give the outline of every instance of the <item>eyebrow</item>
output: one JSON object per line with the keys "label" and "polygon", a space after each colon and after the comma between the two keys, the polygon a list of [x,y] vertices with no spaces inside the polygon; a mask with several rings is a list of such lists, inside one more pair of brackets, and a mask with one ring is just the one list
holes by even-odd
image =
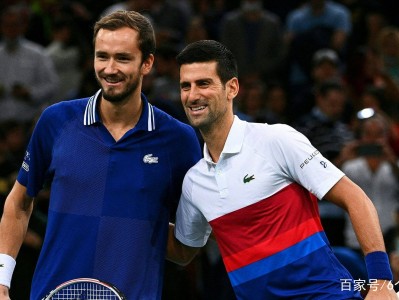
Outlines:
{"label": "eyebrow", "polygon": [[[117,56],[127,56],[131,57],[133,56],[132,53],[128,52],[116,52],[118,53],[113,53],[112,55]],[[95,50],[95,55],[111,55],[109,52],[100,50],[96,51]]]}
{"label": "eyebrow", "polygon": [[[194,83],[198,84],[204,82],[214,82],[214,80],[210,77],[204,77],[206,78],[201,78],[194,80]],[[181,81],[181,84],[186,83],[190,83],[190,81]]]}

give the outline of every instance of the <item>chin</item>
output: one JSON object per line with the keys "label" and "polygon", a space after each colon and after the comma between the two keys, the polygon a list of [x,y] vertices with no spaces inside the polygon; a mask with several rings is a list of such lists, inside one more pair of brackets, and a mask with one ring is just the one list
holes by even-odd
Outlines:
{"label": "chin", "polygon": [[126,95],[115,95],[103,94],[103,98],[107,101],[113,103],[118,103],[122,102],[126,99]]}
{"label": "chin", "polygon": [[103,89],[102,92],[102,97],[107,101],[113,103],[120,103],[127,99],[133,93],[129,90],[126,90],[121,92],[117,92],[114,90],[108,90],[108,91]]}

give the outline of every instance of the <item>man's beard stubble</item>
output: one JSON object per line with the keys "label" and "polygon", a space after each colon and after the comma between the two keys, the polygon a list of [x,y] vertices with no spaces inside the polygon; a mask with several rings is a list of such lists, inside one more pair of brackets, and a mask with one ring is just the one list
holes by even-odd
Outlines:
{"label": "man's beard stubble", "polygon": [[96,74],[96,76],[95,77],[102,90],[102,97],[106,100],[112,103],[120,103],[127,99],[135,92],[139,85],[139,81],[140,80],[136,79],[121,92],[119,93],[112,93],[113,89],[111,87],[111,93],[108,92],[103,88],[99,79]]}

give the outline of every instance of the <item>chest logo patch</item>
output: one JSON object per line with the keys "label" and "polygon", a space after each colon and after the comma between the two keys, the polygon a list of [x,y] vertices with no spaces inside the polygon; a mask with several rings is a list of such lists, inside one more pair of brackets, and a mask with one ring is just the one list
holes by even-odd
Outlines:
{"label": "chest logo patch", "polygon": [[143,162],[149,164],[159,163],[158,162],[158,157],[154,157],[153,154],[146,154],[143,158]]}
{"label": "chest logo patch", "polygon": [[248,174],[246,174],[243,179],[244,184],[247,183],[248,183],[253,180],[255,179],[254,175],[248,176]]}

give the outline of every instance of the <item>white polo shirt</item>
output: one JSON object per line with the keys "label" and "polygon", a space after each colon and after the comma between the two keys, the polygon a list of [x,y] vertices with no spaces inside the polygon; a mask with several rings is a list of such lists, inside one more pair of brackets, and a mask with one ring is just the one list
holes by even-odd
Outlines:
{"label": "white polo shirt", "polygon": [[[185,176],[182,194],[177,212],[175,235],[184,244],[194,247],[201,247],[205,245],[211,231],[215,234],[229,276],[238,298],[261,292],[261,296],[270,295],[270,299],[292,295],[300,295],[302,289],[309,290],[308,275],[301,272],[314,271],[315,290],[330,290],[333,295],[354,297],[354,293],[344,294],[340,288],[340,278],[351,278],[349,274],[334,257],[321,263],[313,263],[322,255],[333,256],[322,228],[318,212],[317,198],[321,199],[344,175],[341,171],[325,158],[310,143],[306,137],[288,125],[277,124],[273,125],[245,122],[235,117],[234,121],[218,163],[213,163],[205,144],[203,157]],[[293,289],[278,288],[287,278],[288,273],[292,279]]]}

